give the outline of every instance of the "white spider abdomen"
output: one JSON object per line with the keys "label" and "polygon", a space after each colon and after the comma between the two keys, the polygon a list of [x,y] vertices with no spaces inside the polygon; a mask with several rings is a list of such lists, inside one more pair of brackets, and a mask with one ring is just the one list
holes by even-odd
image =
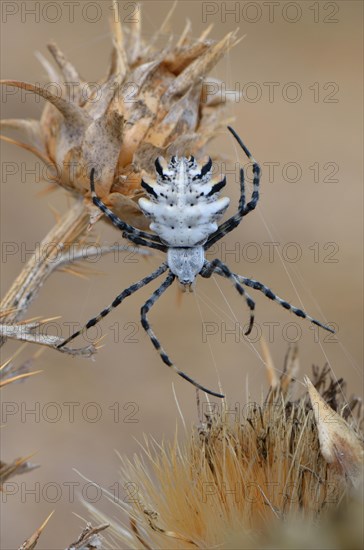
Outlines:
{"label": "white spider abdomen", "polygon": [[218,198],[219,191],[225,184],[225,179],[217,183],[211,182],[211,159],[204,167],[199,167],[193,158],[188,159],[184,157],[177,159],[173,156],[167,167],[162,168],[160,160],[156,160],[157,180],[153,185],[143,181],[142,185],[146,190],[150,198],[139,198],[139,205],[145,215],[151,218],[150,229],[156,233],[164,243],[172,247],[192,247],[202,245],[217,228],[217,222],[224,213],[230,202],[228,197]]}

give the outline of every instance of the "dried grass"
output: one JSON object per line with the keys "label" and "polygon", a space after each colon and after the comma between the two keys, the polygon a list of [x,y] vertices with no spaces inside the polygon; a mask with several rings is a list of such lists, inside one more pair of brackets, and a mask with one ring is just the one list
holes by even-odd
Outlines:
{"label": "dried grass", "polygon": [[[94,517],[111,524],[105,536],[110,548],[256,548],[276,546],[286,548],[345,548],[342,538],[350,534],[352,547],[360,547],[361,537],[360,522],[354,524],[354,516],[359,517],[363,507],[359,494],[362,481],[363,451],[360,412],[355,416],[348,409],[342,386],[331,379],[328,369],[315,370],[309,385],[309,396],[306,392],[296,401],[290,400],[289,391],[293,385],[292,374],[297,369],[295,352],[290,355],[282,376],[275,388],[271,388],[264,402],[251,404],[234,414],[225,402],[220,406],[203,402],[201,420],[180,443],[177,437],[170,443],[158,443],[151,437],[145,437],[140,455],[121,459],[121,481],[127,492],[127,498],[116,502],[111,494],[108,499],[117,506],[120,522],[104,516],[98,510],[86,504]],[[324,426],[327,434],[326,444],[332,443],[333,454],[329,457],[319,435]],[[329,408],[314,386],[336,403],[336,410]]]}

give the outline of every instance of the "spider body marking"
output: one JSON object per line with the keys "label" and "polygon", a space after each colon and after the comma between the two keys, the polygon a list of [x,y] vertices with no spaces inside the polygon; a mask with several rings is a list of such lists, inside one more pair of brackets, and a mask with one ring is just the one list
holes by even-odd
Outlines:
{"label": "spider body marking", "polygon": [[217,223],[229,205],[230,200],[226,197],[219,198],[220,191],[226,184],[225,178],[218,182],[212,182],[211,175],[212,163],[210,158],[202,168],[198,165],[193,157],[187,158],[173,156],[167,166],[162,158],[157,158],[156,163],[157,178],[155,183],[142,181],[141,185],[146,191],[149,198],[139,198],[139,205],[144,214],[151,219],[150,229],[155,232],[167,247],[167,264],[172,272],[183,286],[191,285],[202,269],[205,261],[205,251],[203,246],[210,235],[214,233],[218,227]]}
{"label": "spider body marking", "polygon": [[149,198],[139,198],[139,205],[144,214],[151,219],[150,229],[154,234],[140,230],[128,224],[116,216],[101,200],[95,192],[95,170],[91,169],[90,182],[92,201],[111,221],[123,233],[123,237],[138,245],[150,247],[167,253],[167,259],[155,271],[121,292],[108,307],[103,310],[95,317],[89,320],[83,328],[73,334],[57,347],[61,348],[105,317],[127,297],[168,271],[167,277],[141,308],[141,323],[163,362],[183,378],[199,389],[217,397],[224,397],[222,394],[209,390],[178,369],[170,359],[152,330],[147,317],[149,311],[161,295],[169,288],[177,277],[184,289],[190,289],[198,275],[209,279],[214,273],[230,280],[239,294],[243,296],[250,311],[250,324],[245,334],[249,334],[253,326],[255,303],[243,287],[248,287],[261,292],[267,297],[299,317],[304,318],[330,332],[335,333],[333,329],[313,318],[303,311],[280,298],[268,287],[260,282],[234,273],[219,258],[210,262],[205,259],[205,253],[212,245],[237,227],[245,215],[255,209],[259,199],[260,167],[234,130],[228,126],[229,130],[252,163],[253,171],[253,187],[250,201],[246,204],[244,170],[240,168],[240,198],[237,212],[218,227],[217,223],[229,205],[229,199],[225,197],[220,198],[220,192],[227,182],[225,178],[215,183],[211,179],[212,165],[211,158],[204,166],[199,166],[193,157],[172,157],[168,165],[160,157],[155,160],[156,182],[141,182]]}

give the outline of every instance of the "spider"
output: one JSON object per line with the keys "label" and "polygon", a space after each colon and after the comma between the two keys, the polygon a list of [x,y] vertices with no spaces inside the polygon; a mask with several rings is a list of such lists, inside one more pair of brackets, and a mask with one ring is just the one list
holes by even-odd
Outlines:
{"label": "spider", "polygon": [[256,207],[259,197],[260,167],[233,128],[227,127],[252,163],[253,169],[253,188],[250,201],[246,203],[245,196],[244,169],[240,168],[240,198],[237,213],[218,226],[217,223],[229,205],[229,199],[225,197],[219,198],[221,189],[226,185],[226,177],[216,183],[211,182],[212,161],[210,157],[205,165],[199,166],[193,156],[183,157],[172,156],[168,165],[160,156],[155,160],[156,182],[148,182],[142,180],[141,185],[149,197],[139,199],[139,205],[144,214],[151,219],[150,229],[154,234],[140,230],[122,221],[100,200],[95,191],[95,169],[91,169],[90,180],[92,201],[111,221],[115,226],[123,232],[123,237],[138,245],[145,246],[167,253],[167,258],[155,271],[121,292],[108,307],[104,309],[95,317],[89,320],[83,328],[73,334],[57,347],[61,348],[105,317],[126,298],[168,271],[167,277],[141,308],[141,323],[164,363],[171,368],[180,376],[202,391],[217,397],[224,398],[222,394],[207,389],[176,367],[167,355],[153,331],[148,320],[147,314],[157,300],[172,284],[177,277],[183,289],[190,291],[197,276],[210,278],[214,273],[231,281],[250,309],[250,324],[245,334],[249,334],[253,328],[255,303],[243,286],[259,290],[268,298],[279,303],[282,307],[330,332],[335,332],[330,327],[323,324],[276,295],[266,286],[258,281],[235,274],[218,258],[210,262],[205,259],[205,252],[214,244],[237,227],[243,218]]}

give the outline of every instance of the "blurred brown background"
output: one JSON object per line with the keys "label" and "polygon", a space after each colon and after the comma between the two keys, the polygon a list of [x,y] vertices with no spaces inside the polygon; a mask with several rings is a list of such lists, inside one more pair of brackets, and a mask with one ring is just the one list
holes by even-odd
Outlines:
{"label": "blurred brown background", "polygon": [[[216,252],[235,271],[262,281],[281,296],[323,321],[335,322],[338,328],[337,339],[313,330],[311,324],[296,318],[254,291],[257,324],[267,341],[279,372],[289,343],[298,334],[301,367],[300,380],[313,364],[330,363],[334,376],[346,378],[350,393],[362,394],[362,2],[284,2],[271,11],[263,2],[226,2],[232,14],[223,14],[223,3],[180,1],[172,17],[173,34],[178,37],[189,17],[196,37],[211,23],[215,25],[210,37],[219,38],[239,26],[244,39],[218,66],[211,75],[224,80],[227,89],[242,90],[244,97],[231,102],[228,113],[237,118],[234,126],[263,167],[261,202],[257,210],[220,244]],[[195,389],[166,369],[139,325],[139,309],[155,287],[151,285],[126,301],[101,326],[107,336],[95,362],[72,358],[46,350],[33,365],[44,373],[2,391],[2,401],[20,408],[2,427],[3,460],[8,461],[23,454],[37,452],[33,460],[42,468],[14,479],[13,495],[3,496],[3,549],[14,549],[55,509],[56,513],[39,542],[39,549],[61,549],[77,537],[84,523],[75,514],[88,517],[77,496],[72,503],[70,485],[106,512],[110,507],[91,490],[73,468],[103,487],[114,487],[118,480],[118,459],[113,449],[131,457],[145,433],[169,440],[181,425],[172,389],[173,383],[187,426],[196,420]],[[185,295],[179,307],[177,287],[173,287],[156,305],[150,316],[155,331],[178,366],[212,389],[218,389],[219,379],[231,405],[261,398],[267,387],[260,346],[239,335],[237,322],[244,324],[249,320],[246,306],[227,282],[220,279],[198,281],[195,295]],[[37,17],[31,14],[36,1],[2,3],[2,77],[43,83],[46,75],[33,54],[37,49],[46,54],[46,43],[52,38],[79,69],[84,78],[95,81],[106,71],[110,50],[108,24],[109,2],[75,2],[73,23],[68,3],[59,2],[57,14],[52,2],[43,2]],[[2,240],[31,251],[55,223],[50,206],[63,213],[70,201],[62,190],[40,199],[37,194],[45,187],[32,172],[38,163],[34,156],[7,144],[2,144]],[[26,316],[62,316],[62,321],[85,322],[108,304],[123,288],[150,272],[161,262],[158,254],[152,259],[115,260],[111,255],[92,265],[103,274],[89,276],[88,281],[58,272],[46,284]],[[2,118],[39,118],[44,103],[29,95],[22,102],[19,93],[2,98]],[[142,3],[143,33],[147,41],[157,29],[171,6],[170,1]],[[2,258],[2,296],[24,265],[24,253]],[[226,165],[230,169],[243,157],[230,135],[222,131],[211,146],[211,152],[222,152],[234,160]],[[99,222],[96,231],[102,242],[123,241],[115,230]],[[228,214],[235,210],[239,196],[237,179],[231,174],[226,192],[232,199]],[[120,12],[126,16],[135,8],[133,2],[120,3]],[[3,350],[4,360],[18,347],[10,342]],[[4,163],[14,163],[19,172],[10,176]],[[38,407],[40,418],[21,413]],[[30,345],[21,356],[23,360],[36,351]],[[273,260],[268,257],[272,242],[277,243]],[[277,163],[273,177],[269,178],[269,163]],[[295,262],[289,261],[298,253],[302,256]],[[69,416],[74,403],[74,422]],[[120,485],[120,498],[126,497]]]}

